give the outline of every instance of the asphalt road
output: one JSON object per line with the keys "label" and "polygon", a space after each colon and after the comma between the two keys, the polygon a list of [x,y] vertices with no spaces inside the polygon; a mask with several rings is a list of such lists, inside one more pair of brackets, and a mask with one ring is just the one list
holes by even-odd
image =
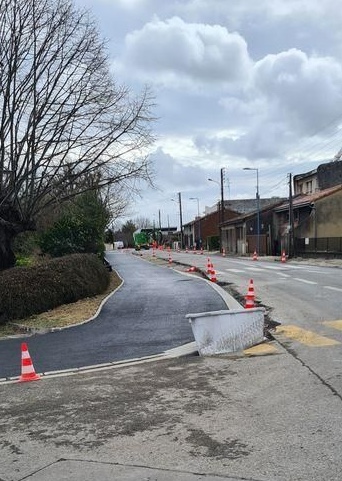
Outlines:
{"label": "asphalt road", "polygon": [[339,319],[341,315],[342,273],[341,269],[334,267],[311,265],[307,263],[300,264],[291,262],[283,264],[279,262],[264,261],[260,258],[256,263],[250,260],[232,259],[218,259],[218,276],[223,280],[234,283],[239,290],[243,290],[249,278],[253,278],[257,296],[261,299],[262,303],[272,308],[275,317],[283,323],[295,320],[304,328],[308,328],[318,321],[329,319]]}
{"label": "asphalt road", "polygon": [[[342,277],[342,269],[334,267],[314,265],[305,262],[301,263],[289,262],[284,264],[260,258],[257,262],[247,258],[243,259],[226,256],[214,255],[210,258],[215,268],[217,280],[223,282],[232,284],[241,295],[246,295],[250,278],[253,278],[256,297],[263,304],[271,309],[273,318],[282,323],[297,322],[302,328],[310,328],[314,324],[318,325],[321,321],[341,319]],[[174,260],[194,265],[206,270],[207,255],[176,253],[172,254]],[[167,258],[167,253],[158,251],[157,256]],[[144,255],[151,255],[149,252]]]}
{"label": "asphalt road", "polygon": [[[246,295],[249,281],[253,277],[256,300],[267,308],[272,319],[282,324],[275,334],[276,339],[298,359],[329,386],[332,391],[342,397],[342,378],[341,374],[342,356],[342,268],[325,265],[316,265],[314,261],[298,262],[294,261],[283,263],[269,259],[265,261],[261,256],[256,262],[249,258],[241,258],[217,255],[212,255],[211,260],[215,268],[218,281],[228,283],[241,295]],[[206,270],[207,259],[206,255],[196,255],[189,253],[173,253],[173,260],[192,264]],[[166,252],[157,251],[157,255],[163,257],[168,256]]]}
{"label": "asphalt road", "polygon": [[171,269],[154,265],[126,252],[119,251],[108,253],[107,257],[124,281],[122,286],[105,304],[100,314],[96,320],[83,325],[57,332],[10,339],[0,341],[0,379],[20,375],[21,365],[20,343],[26,341],[28,346],[37,373],[76,368],[97,364],[141,357],[160,353],[194,340],[190,324],[185,318],[186,313],[227,309],[226,305],[220,295],[201,279],[185,276]]}

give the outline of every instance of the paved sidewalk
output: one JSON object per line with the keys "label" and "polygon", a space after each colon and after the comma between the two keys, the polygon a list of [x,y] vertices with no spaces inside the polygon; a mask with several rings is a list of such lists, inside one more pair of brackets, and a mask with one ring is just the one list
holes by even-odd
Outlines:
{"label": "paved sidewalk", "polygon": [[2,385],[0,399],[1,418],[0,435],[0,479],[6,481],[28,480],[37,481],[77,480],[164,481],[224,480],[277,481],[340,481],[342,472],[341,443],[341,399],[337,396],[301,363],[275,343],[276,355],[256,357],[184,357],[62,377],[51,377],[37,382]]}

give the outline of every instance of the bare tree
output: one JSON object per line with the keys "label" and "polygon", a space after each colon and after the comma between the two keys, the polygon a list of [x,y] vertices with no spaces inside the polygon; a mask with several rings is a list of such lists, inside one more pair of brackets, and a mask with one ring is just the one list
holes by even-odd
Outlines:
{"label": "bare tree", "polygon": [[137,218],[133,219],[133,223],[134,223],[137,229],[140,228],[152,228],[154,223],[148,218],[146,217],[135,217]]}
{"label": "bare tree", "polygon": [[[43,210],[89,189],[113,185],[133,185],[138,178],[150,181],[150,165],[146,150],[153,140],[151,129],[153,100],[147,89],[138,97],[132,98],[128,89],[115,83],[109,71],[105,47],[99,36],[95,25],[87,12],[76,10],[70,0],[0,0],[0,256],[0,269],[12,266],[15,261],[11,246],[14,238],[19,232],[34,229],[37,217]],[[89,178],[97,180],[89,183]]]}

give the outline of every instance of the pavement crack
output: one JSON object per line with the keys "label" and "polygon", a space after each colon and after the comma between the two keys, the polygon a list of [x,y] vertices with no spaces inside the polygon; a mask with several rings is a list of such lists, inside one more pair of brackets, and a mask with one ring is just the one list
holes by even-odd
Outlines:
{"label": "pavement crack", "polygon": [[66,459],[62,458],[49,463],[48,463],[40,468],[31,472],[31,473],[19,479],[18,480],[18,481],[22,481],[30,478],[36,474],[43,471],[48,468],[55,465],[56,464],[61,461],[66,461],[64,460]]}
{"label": "pavement crack", "polygon": [[287,343],[283,343],[278,339],[276,339],[270,332],[269,334],[270,338],[271,338],[278,343],[295,359],[312,374],[326,387],[331,391],[333,395],[338,397],[340,401],[342,401],[342,397],[340,393],[331,385],[325,380],[315,371],[304,361],[299,357],[300,356],[285,344]]}
{"label": "pavement crack", "polygon": [[[56,462],[66,462],[68,461],[73,462],[77,462],[102,465],[106,465],[139,469],[146,469],[168,473],[174,473],[191,475],[200,476],[204,478],[204,479],[208,476],[212,477],[216,477],[220,479],[226,479],[238,481],[261,481],[260,479],[254,478],[237,476],[226,474],[207,473],[185,470],[181,470],[159,467],[147,465],[127,463],[122,463],[110,461],[101,461],[88,459],[76,458],[61,458]],[[21,479],[27,479],[26,477]]]}

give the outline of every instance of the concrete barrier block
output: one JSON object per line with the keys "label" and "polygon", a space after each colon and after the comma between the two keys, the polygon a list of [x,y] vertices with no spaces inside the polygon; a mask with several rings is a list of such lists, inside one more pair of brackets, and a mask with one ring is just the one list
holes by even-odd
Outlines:
{"label": "concrete barrier block", "polygon": [[265,308],[258,307],[244,310],[226,310],[187,314],[185,318],[189,319],[198,349],[200,355],[210,355],[236,352],[250,347],[263,341],[264,337],[264,322]]}

